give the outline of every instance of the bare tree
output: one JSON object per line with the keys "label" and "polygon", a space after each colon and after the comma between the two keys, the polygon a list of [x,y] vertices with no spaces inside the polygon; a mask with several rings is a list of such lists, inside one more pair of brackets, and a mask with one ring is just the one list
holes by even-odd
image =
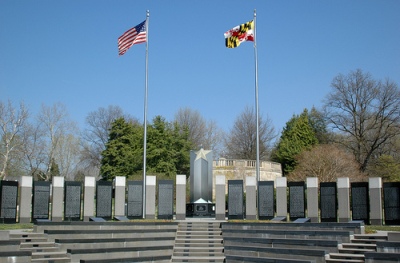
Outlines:
{"label": "bare tree", "polygon": [[[242,113],[237,117],[233,126],[224,142],[226,151],[227,157],[238,159],[249,159],[256,160],[256,146],[257,142],[256,133],[256,115],[253,109],[254,108],[246,107]],[[259,119],[259,154],[260,160],[267,160],[270,155],[272,147],[271,145],[272,141],[276,136],[275,130],[270,119],[267,117],[265,120],[260,114]]]}
{"label": "bare tree", "polygon": [[388,80],[382,81],[377,81],[373,79],[369,73],[363,73],[360,69],[350,73],[346,76],[341,74],[334,78],[331,85],[333,89],[331,93],[326,97],[324,108],[327,119],[332,128],[338,131],[344,135],[345,140],[338,141],[352,152],[360,166],[360,171],[365,171],[372,156],[380,149],[390,142],[399,132],[400,110],[400,93],[397,84]]}
{"label": "bare tree", "polygon": [[205,149],[210,149],[214,151],[218,154],[220,146],[219,142],[221,141],[222,131],[218,127],[215,121],[207,121],[201,116],[200,112],[186,107],[179,109],[175,116],[174,121],[178,123],[180,127],[184,129],[188,129],[189,135],[189,139],[195,147],[201,147]]}
{"label": "bare tree", "polygon": [[12,105],[11,101],[4,103],[0,101],[0,167],[0,179],[4,179],[8,176],[6,173],[12,160],[12,156],[20,149],[23,144],[21,137],[23,130],[24,125],[28,118],[29,114],[23,103],[20,103],[18,110]]}
{"label": "bare tree", "polygon": [[27,170],[27,174],[36,177],[42,172],[41,168],[45,165],[46,161],[46,145],[43,128],[41,130],[39,125],[26,122],[24,128],[22,137],[24,142],[22,147],[22,151],[24,156],[23,161],[25,164],[25,169]]}
{"label": "bare tree", "polygon": [[86,118],[86,123],[87,127],[84,131],[82,135],[82,142],[81,163],[84,167],[85,171],[90,171],[91,174],[98,174],[101,164],[101,154],[103,150],[105,150],[106,143],[107,143],[112,122],[118,118],[122,117],[132,123],[137,123],[138,120],[126,114],[124,114],[122,109],[118,106],[109,105],[107,108],[101,107],[95,111],[89,113]]}
{"label": "bare tree", "polygon": [[74,179],[74,174],[77,168],[79,161],[80,147],[80,143],[79,138],[69,132],[68,134],[64,134],[60,135],[60,137],[58,141],[58,145],[55,150],[54,156],[59,169],[60,175],[66,178],[70,179]]}
{"label": "bare tree", "polygon": [[295,157],[297,164],[293,172],[292,172],[287,175],[289,181],[305,181],[307,177],[317,177],[320,182],[336,182],[337,178],[345,176],[350,178],[351,181],[360,181],[362,178],[362,174],[360,173],[358,164],[352,154],[347,152],[336,145],[330,144],[315,145],[312,149],[301,152],[301,153]]}
{"label": "bare tree", "polygon": [[[58,150],[66,151],[68,149],[57,148],[61,147],[61,142],[62,138],[71,134],[77,133],[78,130],[76,124],[72,121],[69,118],[65,105],[57,103],[50,107],[43,104],[40,112],[37,119],[38,124],[44,135],[46,140],[46,155],[45,172],[39,175],[43,178],[42,179],[47,181],[51,179],[51,172],[53,160],[55,160],[57,163],[61,161],[55,158]],[[68,154],[64,152],[63,156]]]}

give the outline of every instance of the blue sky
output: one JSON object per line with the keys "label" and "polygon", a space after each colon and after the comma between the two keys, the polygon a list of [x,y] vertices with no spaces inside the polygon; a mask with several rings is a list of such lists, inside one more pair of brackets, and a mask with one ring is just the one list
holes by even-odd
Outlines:
{"label": "blue sky", "polygon": [[198,1],[158,0],[146,1],[62,0],[54,1],[0,0],[0,101],[9,99],[15,103],[24,101],[34,115],[39,109],[42,102],[49,106],[57,102],[65,103],[71,118],[83,128],[85,118],[89,112],[111,105],[118,105],[126,112],[142,120],[143,114],[145,71],[145,44],[135,45],[124,56],[118,57],[117,38],[128,29],[145,20],[146,10],[150,10],[149,39],[149,76],[148,121],[158,114],[171,121],[179,108],[188,107],[199,111],[206,120],[214,120],[223,130],[228,130],[246,106],[255,106],[254,81],[254,51],[252,42],[247,42],[234,49],[226,49],[223,33],[235,26],[253,19],[253,9],[257,10],[257,33],[260,113],[271,119],[278,132],[293,115],[301,113],[304,108],[321,107],[324,97],[329,93],[331,80],[340,73],[346,74],[359,68],[378,79],[389,78],[400,85],[400,0],[367,0],[237,1]]}

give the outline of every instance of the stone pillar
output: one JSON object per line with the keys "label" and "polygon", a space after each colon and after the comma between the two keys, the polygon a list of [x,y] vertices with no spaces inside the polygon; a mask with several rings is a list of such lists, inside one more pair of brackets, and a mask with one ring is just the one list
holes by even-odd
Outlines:
{"label": "stone pillar", "polygon": [[31,216],[32,198],[32,194],[33,180],[32,176],[22,176],[21,179],[20,187],[19,210],[19,223],[30,223],[31,221]]}
{"label": "stone pillar", "polygon": [[95,190],[96,182],[95,177],[91,176],[87,176],[85,177],[84,186],[84,199],[83,220],[85,221],[89,221],[89,218],[94,216],[94,202]]}
{"label": "stone pillar", "polygon": [[226,210],[226,199],[225,195],[226,191],[226,183],[225,176],[223,175],[216,175],[215,197],[216,199],[216,220],[225,220]]}
{"label": "stone pillar", "polygon": [[186,175],[177,175],[176,178],[176,220],[185,220],[186,216]]}
{"label": "stone pillar", "polygon": [[51,220],[55,222],[61,222],[63,219],[63,212],[64,204],[63,206],[64,192],[64,177],[60,176],[54,176],[52,180],[52,216]]}
{"label": "stone pillar", "polygon": [[318,223],[319,221],[319,209],[318,202],[319,198],[318,191],[318,178],[316,177],[307,177],[306,183],[307,191],[307,217],[310,218],[311,222],[315,222]]}
{"label": "stone pillar", "polygon": [[287,217],[287,178],[285,177],[278,177],[280,178],[276,178],[276,207],[277,211],[276,216],[279,217]]}
{"label": "stone pillar", "polygon": [[125,206],[126,186],[126,177],[124,176],[116,176],[115,179],[115,193],[114,202],[114,216],[116,217],[125,216]]}
{"label": "stone pillar", "polygon": [[249,220],[255,220],[257,219],[256,200],[256,177],[252,176],[247,176],[246,179],[246,219]]}
{"label": "stone pillar", "polygon": [[383,219],[382,195],[382,179],[379,177],[373,177],[369,178],[370,208],[370,221],[371,225],[382,225]]}
{"label": "stone pillar", "polygon": [[351,218],[350,213],[350,183],[349,178],[345,177],[347,178],[338,178],[337,181],[338,202],[338,216],[339,222],[346,222],[350,221]]}
{"label": "stone pillar", "polygon": [[146,211],[145,218],[148,219],[155,219],[155,206],[156,186],[156,176],[146,176]]}

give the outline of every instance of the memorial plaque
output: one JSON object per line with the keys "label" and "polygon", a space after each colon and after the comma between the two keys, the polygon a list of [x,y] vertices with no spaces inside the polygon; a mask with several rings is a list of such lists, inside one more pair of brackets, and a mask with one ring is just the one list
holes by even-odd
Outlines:
{"label": "memorial plaque", "polygon": [[243,192],[243,180],[228,180],[228,219],[243,219],[244,217]]}
{"label": "memorial plaque", "polygon": [[3,223],[16,223],[17,213],[18,186],[18,182],[16,181],[1,181],[0,184],[0,219],[1,219]]}
{"label": "memorial plaque", "polygon": [[174,181],[172,180],[159,180],[158,183],[158,219],[171,219],[173,218],[174,206],[173,207],[174,199]]}
{"label": "memorial plaque", "polygon": [[131,219],[136,219],[143,218],[143,181],[128,181],[127,184],[128,188],[127,209],[127,217]]}
{"label": "memorial plaque", "polygon": [[304,218],[305,216],[305,183],[303,182],[288,182],[289,194],[289,206],[290,220],[295,220],[298,218]]}
{"label": "memorial plaque", "polygon": [[365,224],[369,224],[369,198],[368,193],[369,195],[368,183],[366,182],[360,182],[358,183],[351,183],[351,198],[352,216],[352,220],[363,220]]}
{"label": "memorial plaque", "polygon": [[66,181],[64,191],[65,191],[64,196],[64,220],[73,221],[79,221],[81,218],[81,200],[82,186],[81,182],[70,181]]}
{"label": "memorial plaque", "polygon": [[400,223],[400,182],[393,182],[391,183],[383,183],[384,206],[384,210],[385,222],[386,225],[399,225]]}
{"label": "memorial plaque", "polygon": [[50,191],[51,183],[47,181],[34,181],[33,186],[33,192],[32,213],[32,217],[33,221],[37,219],[49,219],[49,211]]}
{"label": "memorial plaque", "polygon": [[96,188],[96,217],[99,217],[107,219],[111,219],[112,217],[112,182],[108,181],[97,181]]}
{"label": "memorial plaque", "polygon": [[274,181],[259,181],[258,184],[258,216],[260,220],[266,220],[271,219],[275,217],[274,200]]}
{"label": "memorial plaque", "polygon": [[320,184],[320,212],[321,222],[337,222],[337,187],[336,182],[323,182],[321,183]]}

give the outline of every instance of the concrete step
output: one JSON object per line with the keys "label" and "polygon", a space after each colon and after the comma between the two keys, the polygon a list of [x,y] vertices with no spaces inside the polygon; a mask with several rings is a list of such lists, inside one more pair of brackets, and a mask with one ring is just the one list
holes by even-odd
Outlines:
{"label": "concrete step", "polygon": [[341,262],[347,262],[347,260],[362,260],[363,263],[364,259],[364,254],[358,254],[340,253],[330,253],[329,256],[330,259],[339,259],[343,261]]}
{"label": "concrete step", "polygon": [[376,250],[376,244],[372,244],[358,243],[343,243],[340,245],[342,248],[355,249],[363,249]]}
{"label": "concrete step", "polygon": [[225,261],[222,232],[219,223],[195,222],[191,223],[183,222],[178,225],[172,258],[171,262],[223,262]]}
{"label": "concrete step", "polygon": [[57,247],[57,246],[54,242],[50,242],[46,240],[47,241],[41,242],[24,242],[20,244],[20,248],[22,249],[37,248],[44,248]]}
{"label": "concrete step", "polygon": [[41,259],[58,258],[68,258],[65,252],[59,251],[55,251],[53,252],[33,252],[32,255],[32,259]]}
{"label": "concrete step", "polygon": [[24,248],[20,248],[21,251],[31,251],[32,253],[39,252],[55,252],[60,251],[59,247],[55,246],[51,247],[34,247]]}
{"label": "concrete step", "polygon": [[32,259],[31,262],[40,263],[50,263],[48,262],[57,263],[69,263],[71,262],[70,258],[66,257],[62,257],[58,258],[44,258]]}
{"label": "concrete step", "polygon": [[225,257],[194,257],[176,256],[172,256],[171,262],[222,262],[220,263],[225,262]]}
{"label": "concrete step", "polygon": [[347,260],[341,259],[333,259],[329,258],[324,261],[327,263],[331,263],[332,261],[332,263],[336,262],[347,263],[364,263],[364,260],[354,259],[345,259]]}
{"label": "concrete step", "polygon": [[222,253],[224,252],[224,248],[222,246],[220,247],[176,247],[174,248],[174,252],[180,253],[183,252],[187,253],[190,252],[196,253],[203,252],[218,253]]}

